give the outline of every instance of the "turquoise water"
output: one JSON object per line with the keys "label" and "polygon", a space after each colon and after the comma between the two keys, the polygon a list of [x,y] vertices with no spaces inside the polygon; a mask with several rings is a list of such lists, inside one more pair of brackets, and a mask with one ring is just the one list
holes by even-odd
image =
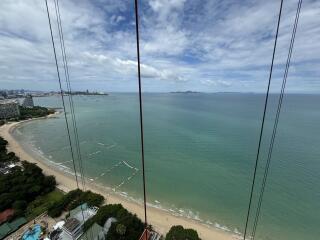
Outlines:
{"label": "turquoise water", "polygon": [[[200,220],[211,225],[238,232],[243,232],[250,187],[264,101],[264,94],[171,94],[144,94],[144,105],[145,154],[146,162],[147,196],[149,204],[166,209],[174,214]],[[289,94],[285,98],[280,119],[264,201],[257,233],[258,239],[279,239],[284,240],[319,239],[320,207],[320,159],[319,139],[320,127],[319,95],[307,95]],[[81,148],[86,176],[94,182],[103,184],[120,193],[137,200],[142,200],[138,98],[136,94],[112,94],[108,96],[75,96],[74,101]],[[70,151],[68,145],[64,119],[62,114],[55,119],[34,121],[19,128],[15,134],[18,139],[25,140],[26,146],[30,146],[65,171],[72,171]],[[261,149],[262,155],[258,171],[258,183],[260,182],[273,122],[277,95],[272,95],[268,110],[267,123]],[[61,103],[58,97],[34,99],[41,105],[60,107]],[[256,203],[255,194],[254,207]]]}
{"label": "turquoise water", "polygon": [[32,230],[29,230],[25,233],[24,234],[22,238],[22,240],[38,240],[40,236],[41,232],[41,226],[39,225],[35,225]]}

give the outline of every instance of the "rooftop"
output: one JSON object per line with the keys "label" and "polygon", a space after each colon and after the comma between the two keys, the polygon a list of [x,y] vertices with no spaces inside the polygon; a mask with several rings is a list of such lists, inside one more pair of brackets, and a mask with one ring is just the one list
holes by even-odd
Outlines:
{"label": "rooftop", "polygon": [[89,206],[85,203],[70,211],[70,217],[77,219],[80,222],[84,222],[93,216],[97,213],[98,208],[94,207],[87,207]]}
{"label": "rooftop", "polygon": [[63,226],[63,228],[70,232],[72,232],[80,226],[80,223],[78,219],[71,217],[70,217]]}
{"label": "rooftop", "polygon": [[22,217],[23,218],[18,218],[13,221],[9,223],[5,223],[1,225],[0,226],[0,239],[2,239],[9,234],[17,230],[20,226],[24,225],[27,221],[26,219]]}
{"label": "rooftop", "polygon": [[104,232],[102,227],[96,223],[95,223],[78,239],[81,240],[104,240]]}

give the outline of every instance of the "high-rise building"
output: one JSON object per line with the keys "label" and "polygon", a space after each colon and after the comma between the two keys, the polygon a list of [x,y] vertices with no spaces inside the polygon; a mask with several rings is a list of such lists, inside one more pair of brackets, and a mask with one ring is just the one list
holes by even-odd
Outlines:
{"label": "high-rise building", "polygon": [[1,100],[0,103],[0,119],[6,119],[15,118],[20,116],[19,103],[15,100]]}
{"label": "high-rise building", "polygon": [[33,100],[32,95],[28,94],[23,101],[22,106],[25,107],[31,108],[34,107],[34,103]]}

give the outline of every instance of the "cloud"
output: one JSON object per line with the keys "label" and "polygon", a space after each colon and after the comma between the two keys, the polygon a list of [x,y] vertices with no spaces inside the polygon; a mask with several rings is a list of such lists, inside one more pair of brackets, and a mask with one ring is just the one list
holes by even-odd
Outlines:
{"label": "cloud", "polygon": [[[98,54],[92,54],[88,52],[84,53],[88,58],[96,61],[106,66],[112,66],[113,70],[114,70],[119,74],[127,75],[129,76],[133,76],[137,74],[137,61],[129,60],[123,60],[119,58],[113,58],[109,56],[101,54],[97,55]],[[178,76],[173,72],[169,70],[165,70],[157,69],[155,67],[148,65],[144,64],[140,64],[141,72],[141,76],[144,78],[154,78],[162,80],[169,80],[173,81],[180,80],[186,80],[179,76]]]}
{"label": "cloud", "polygon": [[[261,92],[265,91],[269,71],[279,4],[275,1],[197,0],[149,0],[141,1],[140,12],[141,71],[146,91],[163,91],[188,90],[205,91],[209,88],[213,91],[252,91]],[[59,1],[72,84],[75,89],[103,89],[107,91],[131,91],[136,88],[136,78],[137,72],[134,6],[132,1],[104,0],[94,1],[82,0]],[[3,88],[22,88],[57,89],[57,80],[44,1],[40,0],[25,1],[21,0],[14,1],[4,0],[0,2],[0,83]],[[316,17],[320,15],[320,1],[305,0],[302,7],[288,82],[288,91],[320,92],[320,27]],[[284,5],[277,50],[272,90],[279,89],[289,45],[297,0],[287,0]],[[57,48],[59,46],[53,1],[48,0]],[[61,55],[59,47],[57,51],[61,68]]]}
{"label": "cloud", "polygon": [[218,85],[222,86],[229,87],[233,84],[232,83],[227,81],[221,80],[216,80],[204,79],[206,80],[201,80],[201,83],[208,86],[220,86]]}

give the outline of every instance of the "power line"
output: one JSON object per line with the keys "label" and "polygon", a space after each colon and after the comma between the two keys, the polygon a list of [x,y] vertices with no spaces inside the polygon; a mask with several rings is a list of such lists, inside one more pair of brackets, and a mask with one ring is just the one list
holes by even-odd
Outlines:
{"label": "power line", "polygon": [[141,80],[140,58],[139,35],[139,26],[138,5],[138,0],[135,0],[135,12],[136,32],[136,38],[137,58],[137,62],[138,78],[139,98],[139,103],[140,123],[140,131],[141,151],[142,170],[143,176],[143,184],[144,204],[144,213],[145,223],[145,227],[146,229],[148,225],[147,222],[147,214],[146,203],[147,205],[146,198],[146,188],[145,173],[145,169],[144,148],[144,144],[143,123],[143,116],[142,101]]}
{"label": "power line", "polygon": [[291,61],[291,59],[295,38],[296,32],[299,20],[300,10],[301,10],[302,0],[299,0],[296,13],[295,20],[292,32],[291,40],[285,68],[285,70],[282,83],[280,96],[279,97],[277,110],[271,139],[269,147],[268,155],[262,184],[259,197],[258,205],[254,222],[253,230],[251,235],[253,240],[255,238],[259,217],[260,215],[263,198],[265,188],[269,171],[270,165],[273,149],[275,139],[282,105],[287,79],[288,74]]}
{"label": "power line", "polygon": [[254,170],[251,188],[249,202],[246,218],[245,228],[244,233],[244,240],[246,239],[246,237],[248,225],[251,209],[253,194],[255,185],[257,169],[258,164],[259,160],[261,145],[264,128],[265,122],[266,112],[268,103],[269,95],[270,88],[273,70],[275,55],[279,30],[281,18],[283,4],[283,0],[281,0],[280,5],[280,7],[278,17],[276,33],[274,42],[274,46],[273,51],[271,64],[266,95],[265,99],[263,115],[262,119],[261,124],[259,139],[257,152],[255,162]]}

